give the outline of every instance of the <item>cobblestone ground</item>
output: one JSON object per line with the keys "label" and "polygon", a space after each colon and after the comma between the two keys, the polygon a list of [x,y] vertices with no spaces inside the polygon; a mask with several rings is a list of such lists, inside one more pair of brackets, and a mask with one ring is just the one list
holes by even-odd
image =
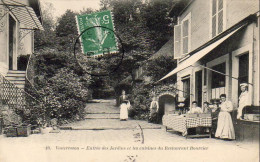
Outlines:
{"label": "cobblestone ground", "polygon": [[[166,132],[164,127],[160,125],[151,124],[144,121],[134,121],[136,120],[123,121],[107,115],[112,113],[117,114],[119,110],[115,107],[113,102],[103,101],[100,103],[93,103],[86,106],[87,118],[86,120],[65,125],[62,127],[67,128],[69,127],[73,130],[62,130],[58,133],[34,134],[28,137],[8,138],[3,135],[0,136],[0,162],[53,162],[59,161],[64,162],[72,162],[76,161],[85,162],[91,161],[98,162],[115,162],[119,161],[126,162],[130,161],[141,162],[174,162],[190,161],[201,162],[216,161],[227,162],[231,161],[242,162],[259,162],[259,145],[255,144],[244,144],[233,141],[225,141],[212,138],[205,138],[187,139],[179,134],[174,132]],[[90,114],[99,114],[104,115],[102,119],[96,116],[88,116]]]}

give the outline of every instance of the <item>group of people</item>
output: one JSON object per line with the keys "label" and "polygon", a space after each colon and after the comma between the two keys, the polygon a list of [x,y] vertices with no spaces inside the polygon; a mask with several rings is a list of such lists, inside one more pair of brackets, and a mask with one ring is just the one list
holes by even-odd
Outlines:
{"label": "group of people", "polygon": [[235,139],[235,133],[231,115],[230,113],[234,111],[234,110],[237,111],[237,119],[242,119],[242,115],[243,109],[245,106],[250,105],[250,102],[248,90],[248,84],[246,83],[242,83],[241,85],[240,83],[241,93],[239,99],[239,105],[237,109],[233,109],[233,105],[232,102],[227,100],[226,98],[226,94],[221,94],[220,97],[220,102],[221,102],[219,106],[216,105],[213,109],[210,108],[208,102],[203,102],[203,106],[202,110],[201,108],[197,106],[197,102],[195,101],[192,102],[192,106],[188,113],[211,113],[213,117],[213,121],[214,119],[214,114],[218,113],[217,118],[217,125],[215,133],[215,137],[217,138],[224,139],[231,139],[231,140]]}
{"label": "group of people", "polygon": [[[200,113],[208,113],[212,114],[213,120],[217,121],[215,132],[215,136],[216,138],[225,139],[231,139],[231,140],[235,139],[235,133],[231,115],[230,113],[234,111],[235,110],[237,110],[237,119],[242,119],[242,115],[243,109],[245,106],[250,105],[250,102],[248,90],[248,84],[246,83],[242,83],[241,85],[240,83],[241,93],[239,99],[239,105],[237,109],[233,109],[233,105],[232,102],[227,100],[226,94],[221,94],[220,97],[220,105],[216,104],[215,104],[214,108],[210,108],[208,102],[204,102],[202,108],[198,107],[197,101],[193,101],[192,103],[192,107],[190,109],[187,113],[193,114]],[[123,91],[121,96],[120,97],[120,120],[127,120],[128,118],[128,111],[131,106],[130,101],[128,101],[124,91]],[[150,109],[150,116],[151,116],[157,112],[159,107],[158,101],[157,101],[156,97],[153,97],[153,101],[151,102]]]}

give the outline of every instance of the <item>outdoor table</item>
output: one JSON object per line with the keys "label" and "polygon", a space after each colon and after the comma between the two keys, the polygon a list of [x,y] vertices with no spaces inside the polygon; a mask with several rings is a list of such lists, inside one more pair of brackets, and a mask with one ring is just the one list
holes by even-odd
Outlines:
{"label": "outdoor table", "polygon": [[[175,130],[173,131],[181,132],[183,136],[186,136],[186,138],[191,137],[199,137],[206,136],[211,137],[211,133],[212,119],[211,117],[187,117],[179,115],[173,114],[167,114],[169,115],[164,115],[162,121],[164,126],[166,126],[166,131],[170,129]],[[190,128],[196,128],[199,127],[205,127],[209,128],[210,132],[209,130],[208,134],[203,134],[189,135],[187,130]]]}

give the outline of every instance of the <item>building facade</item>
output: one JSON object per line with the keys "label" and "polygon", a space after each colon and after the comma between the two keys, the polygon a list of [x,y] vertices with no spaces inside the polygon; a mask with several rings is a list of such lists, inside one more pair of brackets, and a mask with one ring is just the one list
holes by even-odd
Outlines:
{"label": "building facade", "polygon": [[19,58],[23,55],[31,55],[34,51],[34,30],[39,30],[37,29],[43,30],[40,17],[41,15],[39,1],[37,0],[21,0],[17,1],[11,0],[1,0],[0,3],[0,73],[5,76],[7,75],[8,71],[12,70],[17,71],[15,70],[20,70],[18,67],[19,62]]}
{"label": "building facade", "polygon": [[[17,1],[13,0],[0,0],[0,119],[4,120],[1,122],[0,127],[13,124],[20,124],[23,122],[29,122],[33,118],[32,114],[36,114],[39,118],[40,114],[34,113],[40,111],[41,103],[35,95],[32,86],[28,80],[27,74],[31,72],[26,73],[29,58],[34,51],[34,30],[43,30],[41,19],[40,5],[38,0],[21,0]],[[30,89],[30,92],[27,90]]]}
{"label": "building facade", "polygon": [[[225,93],[228,99],[232,101],[234,107],[238,107],[238,98],[240,93],[239,84],[243,82],[249,83],[249,90],[252,105],[259,105],[259,8],[259,0],[253,0],[244,1],[238,0],[192,0],[190,1],[183,1],[179,2],[173,6],[172,11],[173,16],[177,17],[177,22],[174,28],[174,59],[177,59],[179,68],[174,70],[162,79],[177,74],[177,81],[178,89],[182,89],[184,92],[179,91],[179,101],[189,100],[189,104],[196,99],[201,107],[203,101],[213,102],[219,98],[220,94]],[[179,6],[183,6],[181,10]]]}

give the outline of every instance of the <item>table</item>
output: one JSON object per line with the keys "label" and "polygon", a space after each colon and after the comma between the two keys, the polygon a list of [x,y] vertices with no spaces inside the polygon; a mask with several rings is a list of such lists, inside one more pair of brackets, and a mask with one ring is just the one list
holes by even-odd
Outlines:
{"label": "table", "polygon": [[212,118],[210,117],[185,117],[174,114],[167,114],[169,115],[164,115],[162,121],[163,125],[166,126],[166,131],[169,129],[173,129],[174,131],[181,132],[183,136],[190,137],[199,137],[206,136],[211,137],[211,131],[209,131],[208,134],[203,134],[189,135],[187,130],[190,128],[206,127],[210,129],[211,130],[212,122]]}

